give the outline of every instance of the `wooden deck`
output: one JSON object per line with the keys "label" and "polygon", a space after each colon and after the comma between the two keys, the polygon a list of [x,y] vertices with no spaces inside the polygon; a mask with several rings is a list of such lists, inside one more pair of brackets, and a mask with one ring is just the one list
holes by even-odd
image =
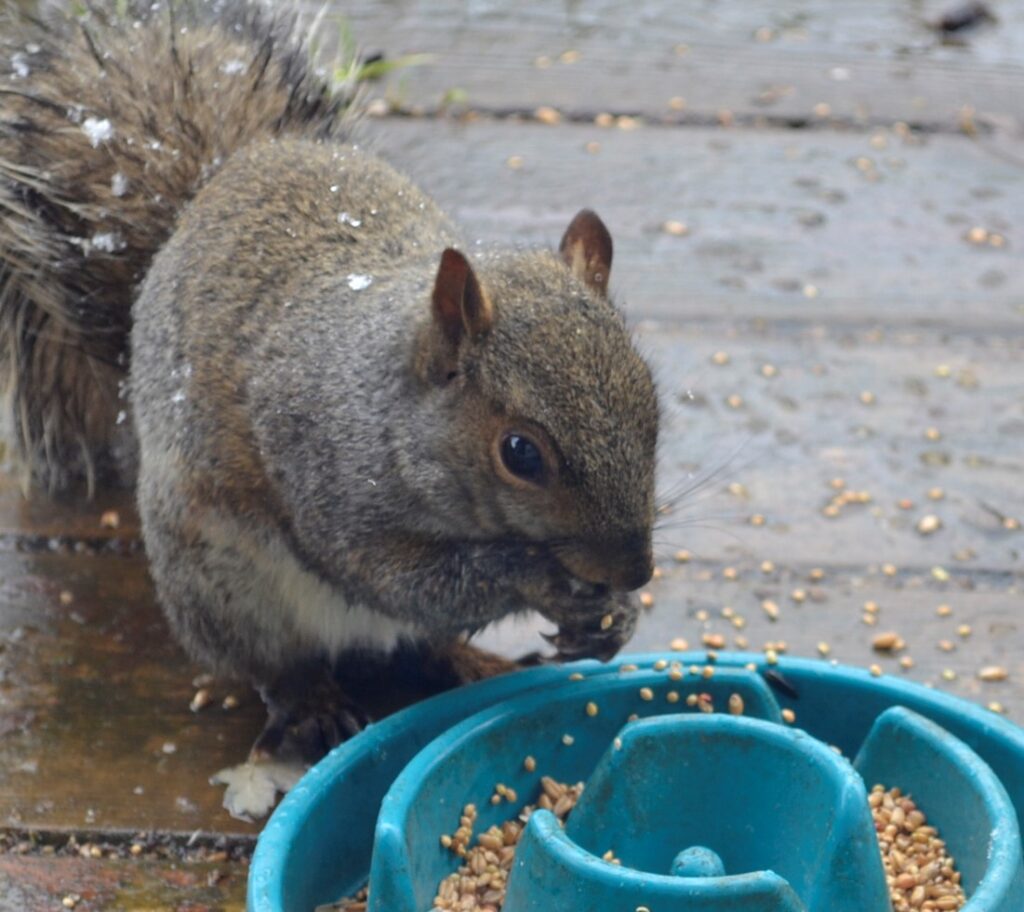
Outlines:
{"label": "wooden deck", "polygon": [[[550,245],[581,206],[597,208],[616,238],[613,284],[657,370],[665,406],[661,488],[693,489],[663,520],[653,604],[633,643],[640,650],[721,633],[730,647],[784,641],[790,653],[814,656],[823,642],[840,661],[882,668],[1002,709],[1024,721],[1024,322],[1024,14],[1011,4],[993,4],[1000,18],[950,46],[925,25],[940,5],[858,1],[716,4],[688,13],[676,4],[517,4],[514,18],[494,4],[345,4],[353,31],[369,51],[432,53],[434,60],[379,87],[402,111],[362,125],[364,140],[413,175],[480,240]],[[242,759],[263,720],[256,698],[232,681],[204,682],[171,640],[153,598],[130,494],[103,491],[94,502],[26,502],[9,479],[0,483],[0,910],[113,909],[241,910],[248,854],[259,827],[227,816],[209,775]],[[537,624],[526,623],[487,632],[483,640],[511,653],[538,647]],[[870,643],[883,629],[899,632],[908,645],[899,656],[878,656]],[[976,672],[988,665],[1006,666],[1007,681],[982,682]],[[189,704],[201,684],[213,697],[195,713]],[[934,533],[918,531],[929,515],[940,521]],[[778,621],[767,617],[764,600],[778,604]]]}

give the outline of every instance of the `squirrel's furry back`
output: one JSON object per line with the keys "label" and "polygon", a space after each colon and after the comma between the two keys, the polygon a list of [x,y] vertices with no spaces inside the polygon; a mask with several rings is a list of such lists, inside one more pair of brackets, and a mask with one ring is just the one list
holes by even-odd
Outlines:
{"label": "squirrel's furry back", "polygon": [[180,209],[231,153],[253,140],[283,134],[329,138],[343,132],[346,105],[317,70],[293,16],[239,0],[166,0],[157,4],[89,5],[77,14],[35,18],[0,0],[0,383],[5,393],[5,430],[12,442],[14,460],[31,483],[53,490],[102,477],[130,476],[134,444],[118,393],[127,373],[127,351],[133,296],[153,256],[172,231]]}

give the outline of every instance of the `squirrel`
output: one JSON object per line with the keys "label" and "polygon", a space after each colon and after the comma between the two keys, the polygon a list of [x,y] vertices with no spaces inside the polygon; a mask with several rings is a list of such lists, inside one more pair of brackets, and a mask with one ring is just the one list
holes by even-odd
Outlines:
{"label": "squirrel", "polygon": [[165,2],[113,11],[91,7],[62,23],[21,17],[3,25],[0,41],[0,357],[13,453],[31,487],[48,493],[114,481],[135,485],[144,541],[159,604],[187,654],[210,670],[252,681],[269,711],[252,756],[272,757],[287,740],[313,760],[366,724],[369,716],[342,684],[338,669],[409,646],[462,683],[518,666],[472,646],[468,637],[504,616],[534,610],[556,623],[557,660],[613,656],[635,629],[636,591],[651,577],[655,458],[659,421],[655,384],[608,289],[613,240],[597,215],[584,209],[568,225],[557,252],[477,249],[428,196],[376,155],[351,141],[349,106],[316,68],[292,18],[245,2]]}

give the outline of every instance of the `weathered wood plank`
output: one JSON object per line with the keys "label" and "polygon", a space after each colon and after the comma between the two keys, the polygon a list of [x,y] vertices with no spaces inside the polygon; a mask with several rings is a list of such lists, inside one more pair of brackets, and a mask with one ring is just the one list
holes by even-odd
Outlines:
{"label": "weathered wood plank", "polygon": [[[686,7],[664,2],[635,5],[608,2],[554,7],[538,1],[509,6],[448,1],[439,3],[347,4],[338,7],[362,46],[394,58],[413,53],[433,54],[431,64],[397,78],[392,94],[405,104],[433,109],[453,90],[461,90],[473,106],[496,110],[531,110],[541,104],[588,116],[603,111],[643,115],[649,118],[715,119],[723,110],[740,117],[767,117],[798,121],[822,119],[815,107],[828,105],[830,117],[854,121],[911,121],[957,128],[965,105],[1004,122],[1020,123],[1024,109],[1024,69],[1020,65],[1024,36],[1024,18],[1014,5],[999,5],[1000,23],[973,30],[951,47],[930,26],[945,4],[788,2]],[[685,98],[685,111],[676,111],[668,104],[673,97]]]}
{"label": "weathered wood plank", "polygon": [[[222,791],[207,784],[211,773],[243,760],[262,723],[263,709],[243,685],[214,684],[215,702],[199,713],[190,712],[194,678],[201,671],[184,660],[155,605],[145,563],[141,557],[0,553],[0,671],[0,821],[24,828],[117,831],[155,830],[188,833],[198,830],[248,834],[255,828],[230,818],[220,806]],[[219,705],[229,691],[241,700],[240,707],[227,712]]]}
{"label": "weathered wood plank", "polygon": [[[572,214],[585,205],[600,211],[617,242],[612,284],[637,319],[750,318],[889,325],[928,323],[971,331],[1021,332],[1024,328],[1024,274],[1014,267],[1024,235],[1024,168],[991,156],[967,137],[901,138],[890,131],[871,142],[873,134],[697,129],[675,130],[649,128],[628,132],[576,125],[557,128],[508,122],[460,123],[389,119],[365,125],[367,142],[412,175],[456,217],[472,240],[554,245]],[[993,233],[995,242],[971,243],[967,238],[972,227]],[[675,237],[662,229],[668,219],[685,223],[690,233]],[[521,156],[517,170],[507,166],[510,156]]]}
{"label": "weathered wood plank", "polygon": [[0,911],[5,912],[33,912],[40,910],[72,908],[80,912],[98,912],[103,909],[124,912],[242,912],[245,907],[246,864],[230,861],[193,863],[186,861],[121,860],[7,855],[0,857]]}

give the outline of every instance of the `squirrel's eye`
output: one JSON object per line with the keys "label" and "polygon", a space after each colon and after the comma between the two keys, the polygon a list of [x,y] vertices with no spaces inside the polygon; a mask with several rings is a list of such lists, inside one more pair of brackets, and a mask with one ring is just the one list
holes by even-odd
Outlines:
{"label": "squirrel's eye", "polygon": [[539,447],[529,439],[519,434],[509,434],[504,439],[501,446],[501,457],[505,466],[513,475],[528,481],[539,481],[543,475],[544,465]]}

